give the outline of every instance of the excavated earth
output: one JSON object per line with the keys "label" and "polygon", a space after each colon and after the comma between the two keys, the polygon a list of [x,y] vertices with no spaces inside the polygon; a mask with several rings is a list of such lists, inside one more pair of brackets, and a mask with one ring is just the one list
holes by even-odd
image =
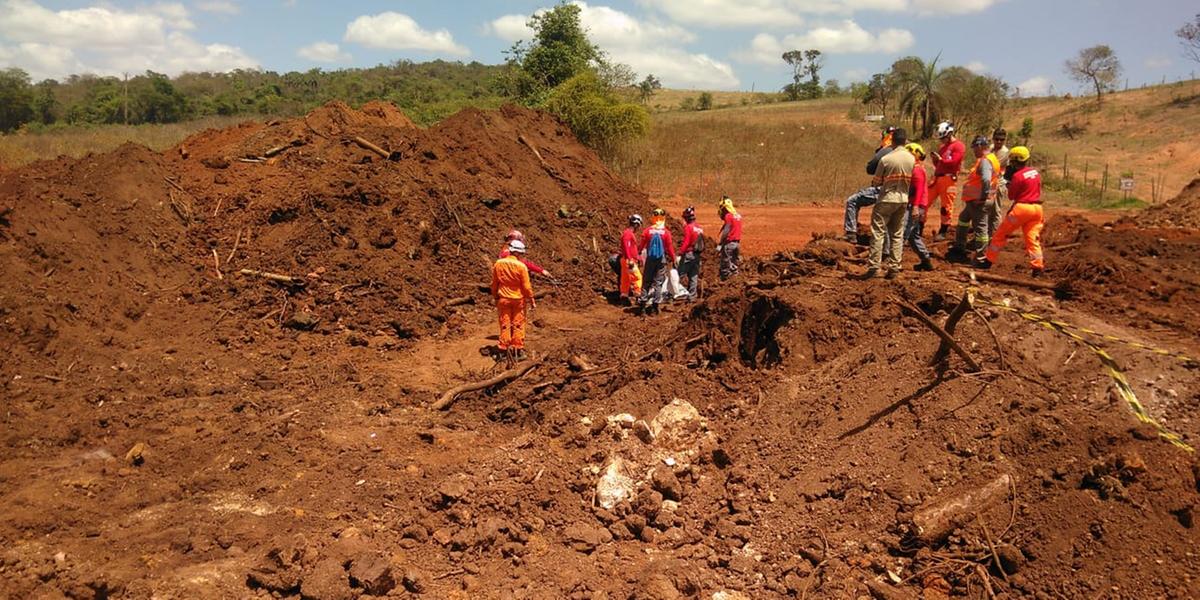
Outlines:
{"label": "excavated earth", "polygon": [[[1200,443],[1198,368],[1200,321],[1200,232],[1161,209],[1105,226],[1056,217],[1046,229],[1049,290],[980,280],[941,262],[936,273],[862,282],[854,246],[827,239],[746,263],[743,274],[724,284],[708,274],[704,300],[643,318],[607,301],[614,279],[605,261],[628,213],[651,208],[645,195],[614,176],[553,117],[517,108],[465,112],[423,131],[389,105],[327,105],[304,118],[204,132],[162,155],[131,144],[105,155],[47,161],[0,174],[0,318],[3,454],[0,464],[0,596],[18,598],[712,598],[1192,598],[1200,596],[1200,462],[1183,445]],[[534,281],[541,296],[529,333],[538,364],[517,381],[461,395],[447,412],[427,407],[454,385],[489,378],[506,368],[488,356],[496,334],[483,285],[505,230],[524,230],[533,254],[556,278]],[[953,334],[979,371],[956,353],[931,366],[939,340],[912,312],[941,323],[969,292],[975,301]],[[991,275],[1026,280],[1020,252],[1010,245]],[[1133,393],[1157,426],[1136,420],[1128,396]]]}

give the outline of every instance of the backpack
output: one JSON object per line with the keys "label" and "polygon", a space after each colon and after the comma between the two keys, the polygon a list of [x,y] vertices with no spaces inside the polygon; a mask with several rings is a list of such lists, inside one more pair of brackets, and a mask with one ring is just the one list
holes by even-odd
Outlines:
{"label": "backpack", "polygon": [[697,237],[693,245],[693,253],[701,254],[706,250],[706,246],[703,229],[696,225],[694,228]]}
{"label": "backpack", "polygon": [[653,232],[647,246],[647,260],[662,260],[665,255],[663,237],[660,232]]}

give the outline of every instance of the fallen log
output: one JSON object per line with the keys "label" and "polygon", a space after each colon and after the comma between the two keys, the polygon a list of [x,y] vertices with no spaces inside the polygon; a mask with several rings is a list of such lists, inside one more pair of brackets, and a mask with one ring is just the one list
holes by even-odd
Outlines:
{"label": "fallen log", "polygon": [[448,410],[453,404],[459,395],[473,391],[484,389],[519,378],[527,373],[541,363],[541,359],[528,361],[501,373],[490,379],[478,382],[464,384],[451,389],[446,392],[435,402],[429,407],[434,410]]}
{"label": "fallen log", "polygon": [[379,146],[361,137],[355,136],[352,139],[356,144],[363,148],[371,151],[388,160],[395,161],[400,160],[402,154],[398,151],[388,152]]}
{"label": "fallen log", "polygon": [[950,334],[926,315],[922,310],[898,298],[893,297],[892,301],[914,316],[936,334],[942,341],[950,346],[968,365],[971,370],[975,372],[982,370],[981,366],[970,354],[966,352]]}
{"label": "fallen log", "polygon": [[1011,475],[1004,474],[980,487],[973,488],[953,496],[938,498],[915,511],[912,518],[916,540],[927,546],[933,546],[944,540],[955,530],[971,523],[976,517],[997,504],[1007,496],[1013,485]]}
{"label": "fallen log", "polygon": [[1075,291],[1068,281],[1061,281],[1052,283],[1027,280],[1008,277],[978,271],[960,270],[971,281],[983,281],[1018,286],[1036,290],[1048,290],[1053,292],[1057,299],[1069,299],[1075,296]]}
{"label": "fallen log", "polygon": [[257,277],[290,286],[299,287],[304,286],[306,282],[301,278],[280,274],[249,269],[241,269],[238,274]]}
{"label": "fallen log", "polygon": [[271,148],[265,151],[262,156],[267,158],[272,157],[292,147],[303,145],[303,139],[298,138],[282,145]]}
{"label": "fallen log", "polygon": [[566,377],[561,379],[540,383],[534,386],[531,391],[537,393],[548,387],[564,385],[575,379],[579,379],[586,378],[611,372],[619,368],[619,364],[607,367],[594,369],[577,373],[573,373]]}
{"label": "fallen log", "polygon": [[[947,333],[953,335],[958,323],[967,312],[973,308],[972,304],[973,298],[970,292],[966,292],[957,307],[950,314],[946,321],[944,328]],[[938,364],[945,360],[951,350],[950,346],[943,340],[935,353],[929,362],[929,366],[933,366]]]}
{"label": "fallen log", "polygon": [[447,308],[470,304],[475,304],[475,297],[471,296],[463,296],[450,299],[443,304],[443,308]]}

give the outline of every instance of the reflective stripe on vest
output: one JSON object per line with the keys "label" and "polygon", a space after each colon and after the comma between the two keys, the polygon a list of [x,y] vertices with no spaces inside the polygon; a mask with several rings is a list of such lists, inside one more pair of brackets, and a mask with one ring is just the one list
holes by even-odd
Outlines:
{"label": "reflective stripe on vest", "polygon": [[984,157],[978,160],[970,172],[968,178],[963,187],[963,195],[964,201],[976,201],[982,199],[982,179],[980,173],[983,160],[988,160],[991,164],[993,169],[989,187],[989,196],[994,199],[998,190],[998,185],[1000,177],[1000,167],[999,162],[994,154],[989,153]]}

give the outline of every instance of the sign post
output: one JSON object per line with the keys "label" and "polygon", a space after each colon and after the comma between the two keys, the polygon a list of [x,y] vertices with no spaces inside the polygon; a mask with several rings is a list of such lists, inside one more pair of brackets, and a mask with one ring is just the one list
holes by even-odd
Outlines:
{"label": "sign post", "polygon": [[1119,187],[1123,195],[1123,199],[1127,199],[1134,188],[1135,180],[1132,178],[1121,177],[1119,181]]}

